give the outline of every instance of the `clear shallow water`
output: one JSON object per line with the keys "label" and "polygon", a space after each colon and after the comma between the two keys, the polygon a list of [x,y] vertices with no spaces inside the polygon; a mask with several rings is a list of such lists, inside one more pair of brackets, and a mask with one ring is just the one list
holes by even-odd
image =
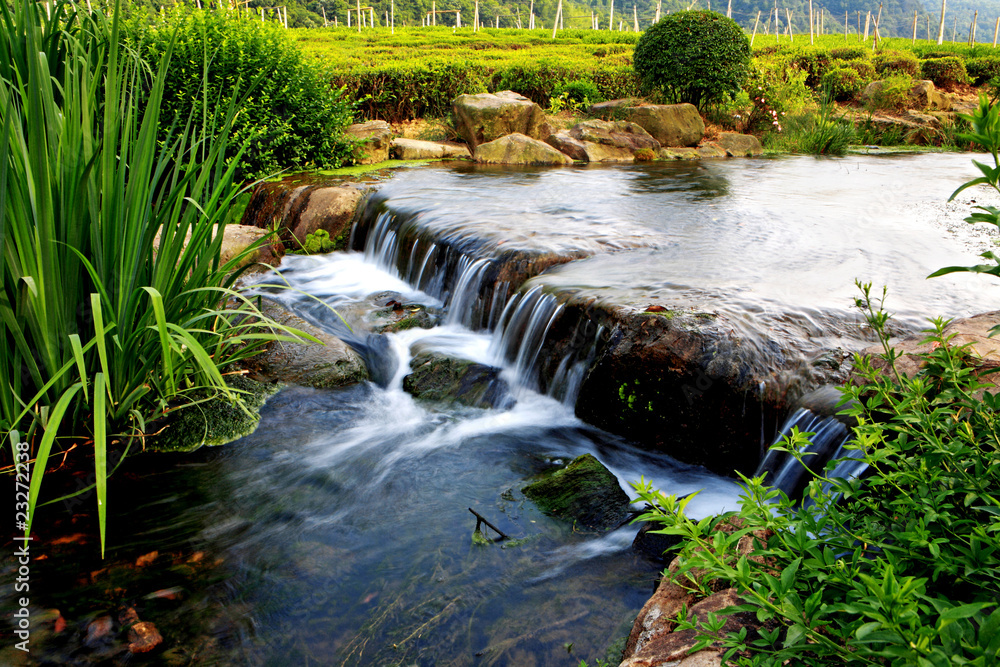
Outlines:
{"label": "clear shallow water", "polygon": [[[667,493],[702,492],[688,507],[696,517],[736,507],[733,482],[636,448],[575,418],[571,404],[535,392],[503,353],[500,332],[471,332],[446,312],[443,326],[389,335],[384,348],[397,362],[383,383],[329,391],[289,387],[269,401],[257,433],[229,446],[178,459],[140,460],[112,486],[111,559],[131,560],[151,550],[203,551],[218,560],[208,581],[174,602],[143,602],[142,616],[157,623],[167,640],[199,645],[199,631],[213,638],[200,664],[328,665],[572,665],[602,657],[607,646],[627,633],[636,612],[652,590],[656,567],[628,550],[635,528],[594,535],[540,515],[519,491],[534,474],[584,453],[594,453],[626,484],[642,475]],[[974,253],[941,222],[966,214],[941,203],[970,172],[968,155],[885,158],[742,160],[656,166],[519,171],[431,168],[399,173],[384,191],[392,208],[419,213],[418,223],[489,256],[511,247],[549,252],[614,252],[551,269],[539,284],[589,293],[637,306],[677,299],[744,314],[793,312],[821,328],[849,307],[853,277],[889,282],[896,308],[908,317],[942,311],[960,315],[997,304],[997,287],[975,276],[925,282],[923,276],[945,263],[972,263]],[[407,360],[423,348],[504,366],[518,403],[503,412],[416,401],[399,389]],[[355,312],[370,294],[392,290],[414,302],[440,307],[448,298],[431,298],[356,252],[325,257],[287,258],[285,276],[292,284],[345,312]],[[73,593],[73,576],[53,577],[49,599],[80,629],[107,604],[107,593]],[[523,543],[509,547],[473,545],[471,506]],[[131,599],[145,600],[178,566],[174,559],[148,583],[137,576],[124,587]],[[313,302],[286,291],[279,298],[315,321],[324,322]],[[54,639],[52,657],[73,653]]]}

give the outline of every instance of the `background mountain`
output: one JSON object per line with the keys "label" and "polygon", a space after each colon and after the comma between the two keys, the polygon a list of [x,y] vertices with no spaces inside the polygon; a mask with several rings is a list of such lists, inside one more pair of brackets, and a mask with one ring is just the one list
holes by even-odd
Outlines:
{"label": "background mountain", "polygon": [[[657,0],[602,0],[578,1],[564,0],[564,28],[589,28],[591,11],[601,18],[601,28],[607,28],[612,1],[614,5],[614,28],[632,29],[634,15],[638,18],[640,30],[648,27],[656,16]],[[935,0],[882,0],[881,35],[911,37],[915,13],[917,18],[918,39],[936,38],[941,6]],[[949,0],[947,6],[945,40],[967,41],[974,13],[978,11],[976,38],[980,42],[992,42],[996,19],[1000,16],[1000,0]],[[345,23],[348,8],[354,9],[358,3],[347,0],[250,0],[250,8],[288,6],[289,27],[322,27],[324,9],[329,22]],[[551,28],[559,0],[479,0],[481,19],[491,25],[499,18],[500,27],[516,27],[518,16],[525,28],[532,5],[540,27]],[[863,32],[867,13],[878,14],[879,0],[813,0],[813,9],[816,16],[824,9],[824,32],[843,34],[846,14],[850,34]],[[732,17],[750,31],[760,11],[758,34],[773,34],[775,0],[732,0]],[[808,0],[777,0],[781,31],[787,22],[786,10],[790,13],[796,35],[808,32]],[[432,7],[432,0],[396,0],[394,4],[396,25],[420,25],[421,19]],[[460,10],[464,25],[471,23],[476,0],[433,0],[437,10]],[[383,25],[392,0],[370,0],[360,4],[374,7],[377,23]],[[694,7],[727,12],[729,0],[694,0]],[[672,12],[688,8],[693,0],[662,0],[661,13]],[[455,14],[438,15],[438,25],[455,25]]]}

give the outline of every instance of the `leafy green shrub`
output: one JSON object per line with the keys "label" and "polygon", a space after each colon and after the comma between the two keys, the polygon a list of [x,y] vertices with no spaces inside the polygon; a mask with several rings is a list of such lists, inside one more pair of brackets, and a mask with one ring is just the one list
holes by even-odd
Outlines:
{"label": "leafy green shrub", "polygon": [[874,64],[868,59],[853,59],[855,60],[844,61],[842,67],[849,67],[855,70],[865,83],[875,80],[876,76],[876,72]]}
{"label": "leafy green shrub", "polygon": [[552,96],[557,97],[565,94],[569,100],[582,106],[588,106],[591,104],[604,101],[604,98],[595,84],[591,81],[584,79],[579,79],[557,86],[552,92]]}
{"label": "leafy green shrub", "polygon": [[869,58],[870,50],[864,47],[858,46],[847,46],[845,47],[837,47],[830,49],[829,54],[832,59],[845,61],[863,59]]}
{"label": "leafy green shrub", "polygon": [[[753,65],[745,93],[748,105],[743,113],[736,112],[741,126],[737,128],[741,131],[754,133],[781,131],[781,123],[786,114],[797,112],[814,103],[813,93],[804,85],[808,74],[794,65],[786,66],[779,61],[758,61]],[[737,101],[743,97],[742,93],[737,96]]]}
{"label": "leafy green shrub", "polygon": [[950,88],[958,84],[968,83],[969,79],[965,64],[961,58],[953,56],[927,59],[921,62],[921,76],[932,81],[935,85],[944,88]]}
{"label": "leafy green shrub", "polygon": [[866,85],[865,79],[853,67],[838,67],[826,73],[822,79],[822,86],[836,101],[847,101],[853,99]]}
{"label": "leafy green shrub", "polygon": [[833,59],[829,51],[821,49],[812,48],[801,51],[792,58],[792,61],[798,68],[807,73],[807,77],[805,82],[807,86],[814,89],[821,85],[821,81],[823,77],[832,67],[831,63]]}
{"label": "leafy green shrub", "polygon": [[[248,21],[231,12],[191,10],[179,7],[163,15],[166,19],[151,25],[139,21],[131,22],[129,40],[147,60],[157,63],[174,39],[174,56],[166,76],[162,117],[167,127],[176,118],[183,122],[190,117],[193,105],[205,98],[220,115],[223,107],[217,103],[237,95],[245,98],[232,130],[234,146],[250,143],[240,162],[237,178],[258,177],[290,167],[339,167],[350,153],[349,144],[342,139],[343,130],[351,121],[352,110],[341,90],[331,87],[328,77],[315,61],[309,61],[276,23]],[[234,159],[235,149],[230,149],[226,159]]]}
{"label": "leafy green shrub", "polygon": [[[844,412],[857,420],[850,447],[869,467],[864,480],[815,478],[807,487],[808,504],[793,503],[781,492],[745,478],[740,510],[698,522],[684,516],[686,500],[661,494],[642,481],[634,486],[653,509],[637,519],[662,522],[662,532],[683,537],[678,569],[664,574],[684,587],[689,579],[736,588],[744,603],[722,613],[750,612],[763,624],[756,633],[724,633],[719,622],[702,628],[683,620],[677,628],[694,630],[705,643],[721,641],[729,657],[744,665],[993,665],[1000,651],[1000,472],[997,460],[999,397],[986,391],[972,370],[967,347],[951,345],[942,320],[935,320],[928,336],[933,350],[920,356],[927,365],[912,379],[895,370],[896,353],[889,346],[885,315],[865,284],[859,304],[886,351],[879,362],[888,372],[878,372],[869,359],[856,360],[862,383],[842,390],[852,405]],[[802,459],[801,448],[808,443],[808,435],[794,431],[778,448]],[[740,528],[730,533],[713,530],[719,523],[737,521]],[[749,538],[755,552],[741,555],[736,546]]]}
{"label": "leafy green shrub", "polygon": [[978,86],[984,85],[990,80],[1000,75],[1000,56],[983,56],[985,57],[968,58],[965,63],[967,72],[972,84]]}
{"label": "leafy green shrub", "polygon": [[881,77],[885,77],[899,74],[903,74],[913,77],[917,76],[920,71],[920,64],[918,59],[913,54],[905,52],[889,51],[885,51],[875,56],[873,62],[877,75]]}
{"label": "leafy green shrub", "polygon": [[911,92],[915,81],[910,76],[903,74],[899,74],[884,79],[877,84],[870,97],[866,102],[866,106],[873,110],[899,110],[908,107]]}
{"label": "leafy green shrub", "polygon": [[648,88],[661,90],[670,101],[691,103],[698,107],[721,100],[725,97],[736,93],[747,78],[750,64],[750,48],[748,39],[736,22],[717,13],[702,11],[681,11],[667,16],[644,32],[636,45],[633,58],[636,71]]}

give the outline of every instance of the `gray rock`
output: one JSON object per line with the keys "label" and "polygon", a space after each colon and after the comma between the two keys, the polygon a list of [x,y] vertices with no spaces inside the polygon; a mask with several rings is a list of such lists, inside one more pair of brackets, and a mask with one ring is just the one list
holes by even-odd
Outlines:
{"label": "gray rock", "polygon": [[473,153],[477,162],[489,164],[527,165],[565,165],[572,164],[572,159],[568,156],[543,142],[520,133],[514,133],[489,142],[478,145]]}
{"label": "gray rock", "polygon": [[729,156],[735,157],[758,156],[764,152],[759,140],[755,136],[731,132],[722,132],[719,136],[717,143]]}
{"label": "gray rock", "polygon": [[660,143],[638,124],[626,121],[615,121],[589,120],[575,125],[570,131],[571,136],[580,141],[626,149],[633,152],[640,149],[650,149],[656,152],[660,147]]}
{"label": "gray rock", "polygon": [[639,98],[622,98],[593,104],[590,108],[590,113],[605,120],[617,118],[620,109],[640,106],[644,101]]}
{"label": "gray rock", "polygon": [[474,149],[480,145],[513,133],[518,133],[535,139],[544,140],[551,134],[551,129],[546,121],[545,115],[541,107],[525,97],[511,91],[503,91],[495,94],[485,93],[458,96],[453,102],[453,109],[456,126],[460,136]]}
{"label": "gray rock", "polygon": [[389,160],[389,149],[392,136],[392,129],[386,121],[376,120],[350,125],[345,131],[345,136],[354,140],[360,144],[353,152],[354,162],[358,164],[375,164]]}
{"label": "gray rock", "polygon": [[[908,94],[908,105],[912,108],[919,110],[928,109],[938,111],[948,111],[951,107],[951,100],[949,96],[937,90],[933,82],[928,80],[917,80],[913,85]],[[868,84],[858,97],[860,101],[867,104],[874,100],[886,85],[886,81],[880,80]]]}
{"label": "gray rock", "polygon": [[390,153],[397,159],[408,160],[454,158],[471,158],[471,153],[468,145],[452,142],[434,142],[403,138],[397,138],[392,141]]}
{"label": "gray rock", "polygon": [[638,124],[664,147],[688,146],[697,146],[704,136],[705,125],[696,107],[690,104],[676,104],[674,105],[647,105],[635,107],[624,107],[619,110],[620,119]]}
{"label": "gray rock", "polygon": [[277,304],[265,300],[262,309],[264,313],[280,324],[299,330],[316,338],[319,344],[308,341],[301,343],[275,342],[269,345],[264,352],[247,360],[246,365],[251,372],[251,377],[256,380],[287,383],[320,388],[331,388],[351,385],[368,379],[368,371],[361,357],[342,340],[313,326]]}
{"label": "gray rock", "polygon": [[341,245],[345,241],[356,213],[364,197],[360,191],[351,187],[322,187],[308,192],[305,207],[298,215],[292,228],[292,234],[300,244],[304,244],[308,235],[320,230],[326,231],[337,246],[338,239]]}

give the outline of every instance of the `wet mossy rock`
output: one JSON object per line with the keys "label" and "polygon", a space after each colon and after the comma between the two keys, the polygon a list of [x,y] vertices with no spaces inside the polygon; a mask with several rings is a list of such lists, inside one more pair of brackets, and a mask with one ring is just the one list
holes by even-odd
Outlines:
{"label": "wet mossy rock", "polygon": [[322,230],[329,235],[332,249],[338,250],[346,247],[352,225],[363,206],[365,196],[362,190],[352,185],[343,185],[331,179],[293,175],[277,181],[260,183],[255,187],[241,223],[267,230],[276,228],[280,231],[279,235],[289,250],[296,251],[304,247],[308,236]]}
{"label": "wet mossy rock", "polygon": [[467,360],[454,358],[435,352],[421,352],[409,363],[413,372],[403,378],[403,389],[416,398],[435,401],[450,401],[474,407],[485,407],[494,408],[507,406],[512,400],[507,382],[500,377],[500,369]]}
{"label": "wet mossy rock", "polygon": [[520,133],[514,133],[477,146],[474,152],[474,158],[476,162],[487,164],[525,165],[530,166],[561,165],[572,164],[573,160],[548,144]]}
{"label": "wet mossy rock", "polygon": [[205,402],[176,409],[167,419],[166,426],[160,433],[147,442],[147,449],[162,452],[190,452],[202,446],[220,446],[254,433],[259,423],[259,411],[269,396],[277,392],[278,386],[274,384],[258,382],[242,376],[235,375],[227,378],[227,384],[240,394],[247,411],[230,402],[222,395]]}
{"label": "wet mossy rock", "polygon": [[344,133],[346,138],[353,140],[356,144],[352,153],[352,159],[355,164],[366,165],[382,163],[389,159],[389,153],[392,140],[392,129],[387,122],[380,120],[374,120],[350,125],[346,128]]}
{"label": "wet mossy rock", "polygon": [[575,459],[567,466],[523,488],[522,492],[547,514],[561,519],[572,520],[591,529],[608,530],[618,527],[629,515],[629,500],[613,474],[591,454],[585,454]]}

